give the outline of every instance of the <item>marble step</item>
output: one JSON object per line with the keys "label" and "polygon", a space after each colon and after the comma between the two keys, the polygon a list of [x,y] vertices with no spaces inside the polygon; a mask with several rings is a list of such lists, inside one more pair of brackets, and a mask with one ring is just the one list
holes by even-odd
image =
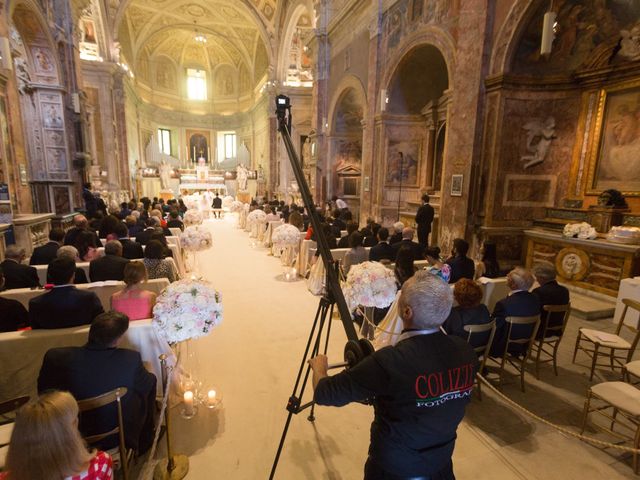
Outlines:
{"label": "marble step", "polygon": [[596,320],[606,318],[612,318],[615,310],[615,299],[611,298],[611,300],[596,297],[579,293],[572,289],[571,294],[571,303],[572,309],[571,314],[577,317],[587,320]]}

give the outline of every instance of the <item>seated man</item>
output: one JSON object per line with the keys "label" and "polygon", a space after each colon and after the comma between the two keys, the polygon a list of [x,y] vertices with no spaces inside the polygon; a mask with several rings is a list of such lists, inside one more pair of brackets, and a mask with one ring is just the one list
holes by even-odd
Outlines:
{"label": "seated man", "polygon": [[118,235],[118,240],[122,246],[122,256],[126,259],[140,259],[144,257],[142,246],[140,243],[136,242],[130,238],[129,231],[125,224],[122,223],[116,226],[115,231],[116,235]]}
{"label": "seated man", "polygon": [[[74,246],[66,245],[59,248],[57,252],[57,258],[64,258],[72,260],[76,265],[75,275],[74,280],[74,285],[89,283],[84,269],[77,266],[77,262],[80,261],[79,257],[79,252]],[[47,270],[47,283],[54,283],[50,280],[48,269]]]}
{"label": "seated man", "polygon": [[63,230],[59,228],[52,228],[49,233],[49,242],[44,245],[34,248],[29,263],[31,265],[48,265],[56,256],[58,250],[63,244],[65,234]]}
{"label": "seated man", "polygon": [[99,246],[100,242],[96,233],[95,230],[90,229],[89,224],[87,218],[83,215],[75,215],[73,219],[74,228],[73,227],[67,231],[64,240],[64,245],[75,245],[77,237],[80,233],[85,231],[89,231],[93,234],[94,238],[93,246]]}
{"label": "seated man", "polygon": [[[129,327],[129,320],[126,315],[116,312],[107,312],[97,316],[90,326],[87,344],[81,347],[66,347],[50,349],[45,355],[38,379],[38,393],[53,389],[68,391],[78,400],[89,398],[108,392],[119,387],[127,387],[127,392],[122,401],[125,439],[126,446],[142,453],[150,448],[154,431],[154,404],[156,392],[156,377],[144,368],[139,352],[117,347]],[[116,405],[111,404],[104,407],[82,414],[79,428],[84,436],[107,432],[114,428],[117,423]],[[106,438],[98,445],[102,450],[118,446],[117,434]]]}
{"label": "seated man", "polygon": [[402,232],[404,228],[404,224],[401,222],[397,222],[393,224],[393,232],[390,237],[389,240],[390,245],[394,245],[402,240]]}
{"label": "seated man", "polygon": [[346,224],[347,235],[338,239],[337,248],[349,248],[349,239],[352,234],[358,230],[358,223],[351,221]]}
{"label": "seated man", "polygon": [[[0,332],[9,332],[28,327],[29,325],[28,313],[24,306],[17,300],[0,297]],[[4,276],[1,266],[0,268],[0,291],[2,290],[4,283]]]}
{"label": "seated man", "polygon": [[369,261],[378,261],[387,260],[392,263],[395,259],[393,247],[388,243],[389,232],[387,228],[381,227],[378,231],[377,235],[378,243],[370,249],[369,254]]}
{"label": "seated man", "polygon": [[104,249],[105,255],[91,261],[89,267],[89,277],[92,282],[113,280],[122,281],[124,277],[124,269],[129,260],[123,257],[123,247],[119,240],[111,240],[106,243]]}
{"label": "seated man", "polygon": [[410,227],[407,227],[402,230],[402,240],[392,245],[393,250],[396,257],[399,250],[404,247],[408,247],[411,251],[413,255],[414,260],[420,260],[424,259],[424,247],[420,244],[414,241],[413,240],[415,234],[414,229]]}
{"label": "seated man", "polygon": [[[529,292],[534,282],[533,276],[528,270],[516,266],[507,276],[507,284],[510,289],[509,295],[496,303],[492,316],[496,321],[496,329],[494,339],[491,348],[491,356],[499,356],[503,355],[509,332],[509,324],[505,321],[506,317],[514,316],[523,317],[540,315],[540,303],[537,296]],[[531,333],[530,326],[516,325],[513,329],[511,338],[528,338]],[[513,346],[508,352],[515,355],[521,355],[525,353],[528,346],[523,344]]]}
{"label": "seated man", "polygon": [[475,267],[474,261],[466,256],[470,245],[464,239],[456,238],[453,242],[452,256],[445,262],[450,266],[451,272],[449,280],[451,284],[455,283],[462,278],[474,279]]}
{"label": "seated man", "polygon": [[95,293],[87,290],[79,290],[73,284],[76,266],[74,261],[67,258],[58,258],[50,263],[48,270],[48,278],[54,285],[51,290],[39,296],[32,298],[29,302],[29,316],[32,329],[47,329],[64,328],[90,324],[96,316],[104,311],[101,302]]}
{"label": "seated man", "polygon": [[473,349],[460,337],[444,335],[439,328],[448,316],[453,301],[450,287],[438,278],[425,271],[420,271],[405,282],[398,303],[398,312],[403,321],[404,330],[396,345],[380,349],[351,368],[331,377],[327,376],[327,356],[321,355],[309,361],[313,370],[314,400],[319,405],[342,406],[355,401],[371,400],[374,406],[374,418],[371,428],[371,441],[364,476],[365,480],[390,479],[453,479],[452,455],[454,450],[457,428],[465,413],[465,408],[471,397],[478,361]]}
{"label": "seated man", "polygon": [[[222,199],[220,198],[218,193],[216,193],[214,198],[212,202],[212,208],[218,210],[222,208]],[[218,211],[214,213],[214,217],[221,218],[221,213],[222,212]]]}
{"label": "seated man", "polygon": [[[570,300],[569,290],[556,282],[556,270],[553,266],[541,264],[534,267],[533,273],[540,286],[530,293],[538,297],[540,305],[541,320],[545,320],[547,313],[542,309],[546,305],[565,305],[569,304]],[[553,312],[549,319],[548,326],[556,326],[561,325],[563,318],[563,313],[559,312]],[[544,331],[542,322],[537,335],[538,340],[544,335]]]}
{"label": "seated man", "polygon": [[184,229],[184,224],[180,217],[179,213],[177,209],[175,209],[169,212],[169,219],[167,223],[167,228],[179,228],[182,232]]}
{"label": "seated man", "polygon": [[137,235],[135,239],[136,242],[142,245],[146,245],[151,240],[151,236],[160,226],[160,221],[157,217],[153,216],[149,216],[145,222],[146,228]]}
{"label": "seated man", "polygon": [[25,259],[25,249],[16,245],[10,245],[6,248],[5,255],[5,260],[0,265],[3,269],[5,280],[4,290],[23,288],[32,288],[40,286],[39,278],[35,267],[29,266],[22,263]]}

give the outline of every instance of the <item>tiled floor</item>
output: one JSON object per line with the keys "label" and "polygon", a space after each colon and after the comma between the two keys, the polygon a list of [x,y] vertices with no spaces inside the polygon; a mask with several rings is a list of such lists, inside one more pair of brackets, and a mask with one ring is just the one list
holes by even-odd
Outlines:
{"label": "tiled floor", "polygon": [[[205,274],[222,293],[225,310],[224,322],[211,336],[197,341],[194,346],[198,353],[200,376],[205,384],[215,384],[224,394],[224,408],[218,412],[202,409],[193,420],[183,420],[173,408],[175,450],[190,456],[190,479],[267,479],[286,417],[285,404],[290,394],[303,350],[318,303],[306,290],[304,282],[283,283],[279,261],[260,248],[252,248],[247,234],[235,228],[232,219],[207,222],[213,233],[214,247],[200,257]],[[453,467],[458,479],[538,479],[552,480],[633,478],[629,457],[592,447],[540,423],[507,406],[485,388],[482,402],[474,398],[459,429]],[[372,415],[370,407],[351,405],[343,408],[318,408],[316,423],[308,422],[304,413],[293,418],[276,477],[280,479],[361,479],[368,443],[368,430]],[[578,327],[586,325],[613,331],[611,320],[591,322],[571,318],[559,355],[559,376],[555,377],[550,367],[543,367],[540,382],[531,374],[526,375],[526,393],[522,393],[515,379],[502,390],[508,397],[550,421],[578,432],[585,394],[589,386],[586,356],[580,355],[575,366],[570,361]],[[345,339],[340,323],[334,320],[329,351],[330,361],[340,360]],[[597,381],[618,378],[605,371],[597,371]],[[605,438],[590,428],[589,433]]]}

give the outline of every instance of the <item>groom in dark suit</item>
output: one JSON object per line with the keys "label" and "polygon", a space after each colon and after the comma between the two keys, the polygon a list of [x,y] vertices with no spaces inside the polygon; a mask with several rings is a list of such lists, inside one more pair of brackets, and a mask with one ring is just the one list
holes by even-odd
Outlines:
{"label": "groom in dark suit", "polygon": [[[145,369],[139,352],[117,347],[129,326],[128,316],[112,311],[97,316],[91,325],[88,337],[88,343],[82,347],[67,347],[50,349],[45,355],[38,379],[38,393],[53,389],[68,391],[78,400],[94,397],[120,387],[125,387],[127,392],[122,401],[125,439],[126,446],[142,454],[150,448],[154,432],[154,406],[157,378]],[[114,403],[100,408],[81,414],[79,427],[84,437],[110,431],[117,425],[117,412]],[[118,446],[118,435],[111,435],[97,445],[101,449],[108,449]]]}

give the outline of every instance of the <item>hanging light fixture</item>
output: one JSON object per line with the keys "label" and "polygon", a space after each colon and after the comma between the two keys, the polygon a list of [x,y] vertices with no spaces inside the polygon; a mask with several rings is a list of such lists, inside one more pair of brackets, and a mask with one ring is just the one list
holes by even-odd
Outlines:
{"label": "hanging light fixture", "polygon": [[205,44],[207,43],[207,39],[205,35],[198,32],[197,27],[196,21],[194,21],[194,26],[195,32],[194,41],[197,43],[201,44]]}

